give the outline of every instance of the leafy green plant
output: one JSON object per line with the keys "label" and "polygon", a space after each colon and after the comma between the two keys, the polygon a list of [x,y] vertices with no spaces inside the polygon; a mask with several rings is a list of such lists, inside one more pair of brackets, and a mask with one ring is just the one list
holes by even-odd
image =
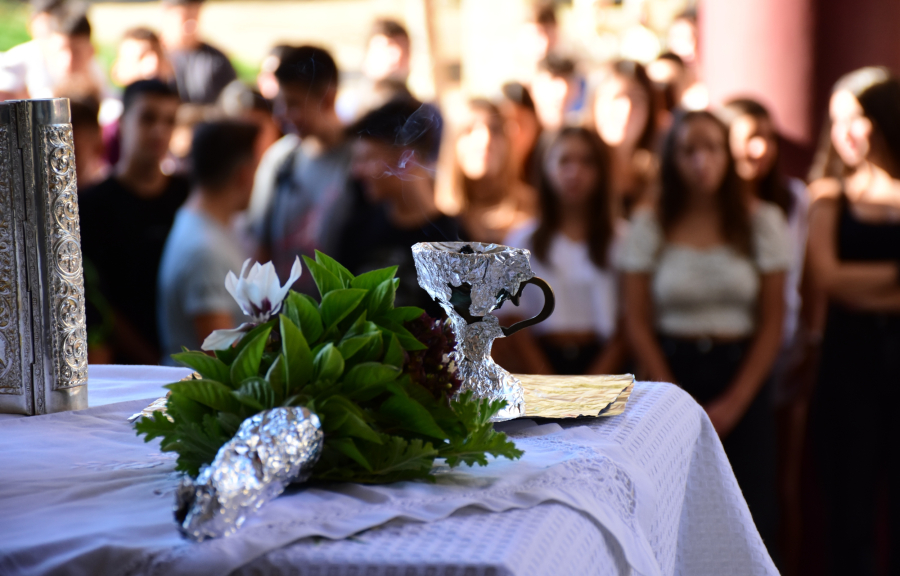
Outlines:
{"label": "leafy green plant", "polygon": [[494,431],[488,419],[503,407],[503,402],[472,398],[471,391],[453,397],[460,385],[449,357],[453,341],[444,323],[430,318],[418,307],[395,307],[396,266],[355,276],[332,258],[317,252],[315,260],[303,258],[320,292],[322,301],[291,291],[283,301],[279,315],[250,329],[235,345],[215,352],[215,357],[196,351],[183,351],[172,358],[199,373],[202,379],[170,383],[167,413],[157,412],[136,422],[136,429],[147,441],[160,436],[162,451],[178,452],[177,469],[195,477],[235,433],[243,421],[254,414],[278,406],[305,406],[319,416],[325,436],[323,452],[313,472],[312,480],[378,483],[430,478],[435,459],[443,458],[449,466],[487,464],[487,456],[518,458],[522,454],[505,435]]}

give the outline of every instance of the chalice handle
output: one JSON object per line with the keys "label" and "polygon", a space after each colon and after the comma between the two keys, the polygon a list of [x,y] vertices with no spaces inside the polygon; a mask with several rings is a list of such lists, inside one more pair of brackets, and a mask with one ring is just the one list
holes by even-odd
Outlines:
{"label": "chalice handle", "polygon": [[544,305],[542,310],[534,317],[514,324],[508,327],[501,327],[504,336],[508,336],[520,330],[539,323],[547,319],[553,313],[555,306],[555,299],[553,291],[550,285],[545,281],[537,276],[521,283],[517,294],[511,299],[514,304],[518,305],[518,301],[526,284],[533,284],[537,286],[542,290],[544,297]]}

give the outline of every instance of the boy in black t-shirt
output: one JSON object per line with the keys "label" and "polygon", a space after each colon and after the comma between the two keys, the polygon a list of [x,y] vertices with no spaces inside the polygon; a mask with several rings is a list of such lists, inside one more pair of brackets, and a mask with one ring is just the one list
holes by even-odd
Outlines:
{"label": "boy in black t-shirt", "polygon": [[398,306],[411,305],[422,307],[433,317],[442,317],[442,311],[418,285],[411,247],[420,241],[458,241],[460,230],[457,220],[442,213],[434,203],[433,170],[427,158],[434,148],[441,120],[433,113],[433,109],[414,100],[402,99],[393,101],[367,114],[348,130],[353,142],[352,174],[359,184],[351,217],[341,235],[340,253],[334,255],[354,274],[393,265],[399,266],[397,275],[400,281],[396,301]]}
{"label": "boy in black t-shirt", "polygon": [[127,364],[157,364],[160,358],[155,314],[157,274],[163,248],[177,210],[187,197],[190,187],[187,178],[162,174],[160,163],[167,153],[180,101],[174,89],[157,80],[142,80],[127,86],[124,95],[124,109],[121,119],[121,156],[111,176],[101,183],[79,193],[82,247],[87,265],[95,270],[100,296],[88,317],[88,337],[101,333],[102,324],[111,325],[111,333],[106,342],[98,342],[93,338],[92,362],[103,360]]}

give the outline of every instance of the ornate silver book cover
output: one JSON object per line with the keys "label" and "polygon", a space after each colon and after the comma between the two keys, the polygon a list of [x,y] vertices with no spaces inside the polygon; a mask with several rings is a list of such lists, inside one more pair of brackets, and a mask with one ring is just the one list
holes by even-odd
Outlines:
{"label": "ornate silver book cover", "polygon": [[72,129],[68,99],[0,102],[0,412],[36,414],[87,408],[87,345],[85,323],[85,302]]}

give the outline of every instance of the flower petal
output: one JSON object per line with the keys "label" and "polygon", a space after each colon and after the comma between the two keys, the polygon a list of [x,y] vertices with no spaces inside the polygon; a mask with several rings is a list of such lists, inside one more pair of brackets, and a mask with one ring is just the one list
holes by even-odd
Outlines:
{"label": "flower petal", "polygon": [[299,257],[295,257],[295,261],[291,270],[290,276],[285,284],[272,293],[270,295],[274,310],[280,309],[282,303],[293,285],[302,275],[302,264]]}
{"label": "flower petal", "polygon": [[205,339],[200,348],[205,351],[224,350],[230,347],[254,326],[250,323],[243,323],[237,328],[233,329],[215,330]]}

